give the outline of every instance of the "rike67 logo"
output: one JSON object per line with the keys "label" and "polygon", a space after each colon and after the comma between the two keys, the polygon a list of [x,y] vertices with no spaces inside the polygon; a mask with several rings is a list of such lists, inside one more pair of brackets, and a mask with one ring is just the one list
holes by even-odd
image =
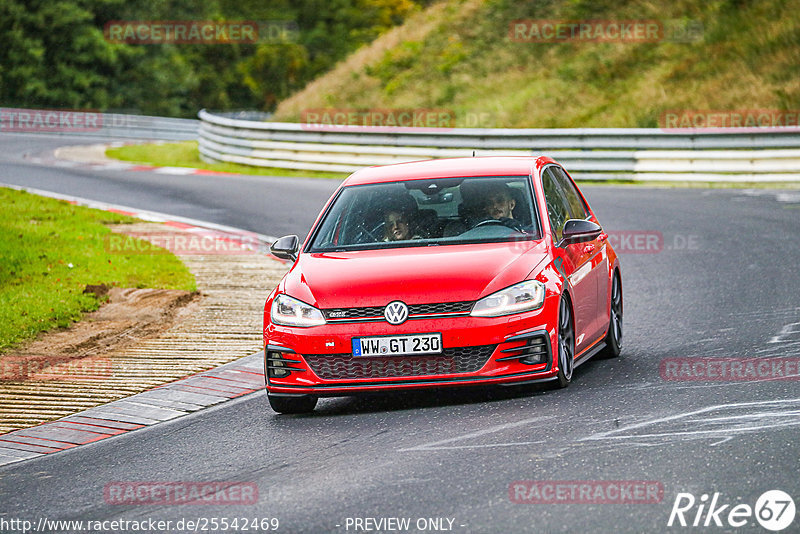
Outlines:
{"label": "rike67 logo", "polygon": [[754,506],[743,503],[734,504],[728,503],[723,504],[720,498],[721,493],[716,492],[710,497],[705,493],[698,499],[690,493],[678,493],[674,502],[667,525],[668,526],[716,527],[735,528],[751,525],[753,517],[764,528],[770,531],[777,532],[784,530],[794,523],[796,512],[795,504],[791,496],[780,490],[771,490],[763,493],[756,501]]}

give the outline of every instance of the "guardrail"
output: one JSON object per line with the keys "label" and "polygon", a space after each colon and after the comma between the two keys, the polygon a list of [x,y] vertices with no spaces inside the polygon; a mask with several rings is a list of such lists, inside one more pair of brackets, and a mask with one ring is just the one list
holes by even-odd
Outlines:
{"label": "guardrail", "polygon": [[200,121],[193,119],[184,119],[89,111],[0,108],[0,132],[49,134],[50,135],[76,135],[93,137],[156,140],[197,140]]}
{"label": "guardrail", "polygon": [[105,114],[104,127],[99,134],[111,137],[164,140],[194,140],[198,139],[200,121],[193,119],[184,119],[117,114]]}
{"label": "guardrail", "polygon": [[200,110],[199,151],[206,162],[230,162],[255,166],[318,171],[352,172],[363,167],[435,158],[481,155],[548,155],[562,163],[575,178],[587,180],[727,181],[768,182],[800,181],[800,128],[731,129],[711,132],[650,129],[408,129],[390,132],[350,126],[321,127],[314,125],[243,120]]}

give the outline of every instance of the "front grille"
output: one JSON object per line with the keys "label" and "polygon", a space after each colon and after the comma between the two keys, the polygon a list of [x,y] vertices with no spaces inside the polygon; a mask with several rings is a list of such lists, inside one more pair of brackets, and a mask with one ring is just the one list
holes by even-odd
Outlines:
{"label": "front grille", "polygon": [[409,315],[426,314],[453,313],[462,313],[470,311],[473,303],[470,301],[466,301],[462,302],[456,302],[431,304],[409,305]]}
{"label": "front grille", "polygon": [[384,309],[386,307],[363,307],[361,308],[340,308],[326,309],[322,310],[325,318],[328,319],[354,319],[372,317],[383,317]]}
{"label": "front grille", "polygon": [[[385,306],[373,306],[371,307],[349,308],[337,308],[323,309],[322,311],[326,320],[341,321],[359,319],[372,318],[383,320]],[[447,314],[456,313],[468,313],[473,305],[472,301],[463,301],[461,302],[453,302],[409,305],[409,317],[412,318],[417,315]]]}
{"label": "front grille", "polygon": [[308,355],[303,356],[314,373],[322,379],[371,379],[466,373],[476,372],[482,368],[493,353],[496,345],[486,345],[445,349],[441,355],[368,357],[354,357],[350,354]]}

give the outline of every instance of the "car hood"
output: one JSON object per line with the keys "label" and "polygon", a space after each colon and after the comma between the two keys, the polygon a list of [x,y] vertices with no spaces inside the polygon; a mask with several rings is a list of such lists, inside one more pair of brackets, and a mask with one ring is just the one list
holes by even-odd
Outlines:
{"label": "car hood", "polygon": [[524,242],[422,247],[327,253],[302,254],[282,282],[281,291],[320,308],[383,306],[394,300],[402,300],[409,304],[467,301],[473,301],[525,279],[548,255],[543,241]]}

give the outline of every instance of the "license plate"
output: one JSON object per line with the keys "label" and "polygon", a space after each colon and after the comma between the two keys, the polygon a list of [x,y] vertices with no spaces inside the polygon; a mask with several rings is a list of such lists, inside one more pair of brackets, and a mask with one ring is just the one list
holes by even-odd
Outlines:
{"label": "license plate", "polygon": [[353,356],[365,357],[370,356],[382,356],[428,354],[440,354],[442,350],[441,333],[432,333],[430,334],[416,334],[396,336],[384,336],[352,338]]}

